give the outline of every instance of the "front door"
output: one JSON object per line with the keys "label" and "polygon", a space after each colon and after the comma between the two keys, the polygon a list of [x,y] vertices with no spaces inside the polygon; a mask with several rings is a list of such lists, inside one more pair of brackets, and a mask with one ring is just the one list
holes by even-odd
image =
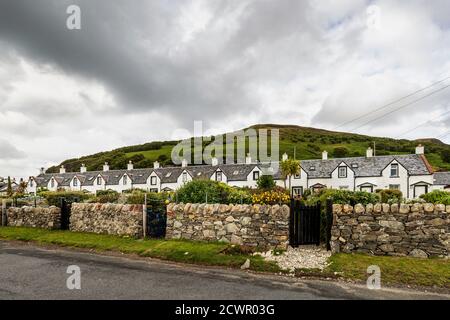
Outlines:
{"label": "front door", "polygon": [[417,198],[424,194],[426,194],[428,191],[428,186],[426,185],[415,185],[414,188],[414,198]]}

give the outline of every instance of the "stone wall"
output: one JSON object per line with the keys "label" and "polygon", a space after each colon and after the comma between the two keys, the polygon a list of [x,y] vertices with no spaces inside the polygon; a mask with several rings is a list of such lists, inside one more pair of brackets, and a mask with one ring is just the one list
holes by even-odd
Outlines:
{"label": "stone wall", "polygon": [[359,252],[380,255],[428,257],[448,257],[450,250],[450,206],[439,204],[417,204],[370,204],[366,206],[358,204],[354,206],[333,204],[333,222],[331,244],[333,252]]}
{"label": "stone wall", "polygon": [[27,227],[33,227],[51,229],[60,229],[60,220],[61,214],[59,208],[54,206],[48,207],[37,207],[25,206],[20,208],[13,207],[7,208],[7,218],[8,226]]}
{"label": "stone wall", "polygon": [[236,205],[214,204],[169,204],[167,208],[167,220],[166,239],[185,239],[229,242],[236,244],[255,247],[270,248],[286,248],[288,243],[289,235],[289,207],[285,205],[281,206],[277,205],[272,206],[266,205]]}
{"label": "stone wall", "polygon": [[85,203],[72,203],[70,219],[70,230],[74,231],[125,236],[139,237],[143,236],[143,205],[117,204]]}

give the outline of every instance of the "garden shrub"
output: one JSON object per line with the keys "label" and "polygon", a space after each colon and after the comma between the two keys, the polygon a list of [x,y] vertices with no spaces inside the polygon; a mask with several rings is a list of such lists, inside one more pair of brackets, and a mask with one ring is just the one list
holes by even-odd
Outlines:
{"label": "garden shrub", "polygon": [[228,193],[227,200],[227,204],[251,204],[252,202],[252,195],[250,190],[246,188],[230,188],[227,193]]}
{"label": "garden shrub", "polygon": [[116,191],[109,189],[107,190],[101,190],[97,191],[96,196],[94,200],[99,203],[117,203],[118,199],[119,201],[120,194]]}
{"label": "garden shrub", "polygon": [[59,191],[55,192],[49,191],[44,191],[46,192],[41,192],[39,195],[45,198],[49,206],[50,205],[59,206],[61,203],[61,198],[65,198],[67,200],[71,202],[83,202],[93,197],[92,195],[84,191]]}
{"label": "garden shrub", "polygon": [[435,204],[437,203],[441,204],[450,205],[450,193],[446,191],[440,190],[434,190],[434,191],[421,195],[420,198],[426,201],[426,202]]}
{"label": "garden shrub", "polygon": [[390,203],[388,204],[395,203],[399,203],[402,199],[402,193],[400,190],[390,189],[381,189],[383,190],[378,190],[377,193],[378,194],[380,195],[380,201],[383,203]]}
{"label": "garden shrub", "polygon": [[267,205],[282,204],[289,204],[290,202],[290,195],[285,189],[279,188],[271,190],[254,193],[252,196],[252,203],[255,204]]}
{"label": "garden shrub", "polygon": [[275,188],[276,184],[274,180],[272,175],[261,175],[257,181],[257,185],[258,189],[267,190],[269,190]]}
{"label": "garden shrub", "polygon": [[187,183],[177,190],[177,201],[185,203],[228,203],[228,195],[231,191],[232,188],[224,183],[211,180],[205,180],[194,180]]}

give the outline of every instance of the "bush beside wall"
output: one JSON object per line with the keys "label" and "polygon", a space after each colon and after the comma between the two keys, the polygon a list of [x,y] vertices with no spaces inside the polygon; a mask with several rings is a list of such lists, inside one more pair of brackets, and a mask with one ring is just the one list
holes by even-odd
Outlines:
{"label": "bush beside wall", "polygon": [[172,204],[167,205],[167,218],[166,239],[183,239],[230,242],[235,244],[253,247],[270,248],[279,248],[286,249],[289,237],[289,207],[285,205],[236,205],[214,204]]}
{"label": "bush beside wall", "polygon": [[450,206],[441,204],[434,205],[429,203],[423,204],[418,203],[412,204],[382,204],[378,203],[365,205],[358,204],[354,206],[338,204],[333,204],[333,222],[331,244],[333,252],[358,252],[379,255],[427,257],[448,257],[450,252]]}

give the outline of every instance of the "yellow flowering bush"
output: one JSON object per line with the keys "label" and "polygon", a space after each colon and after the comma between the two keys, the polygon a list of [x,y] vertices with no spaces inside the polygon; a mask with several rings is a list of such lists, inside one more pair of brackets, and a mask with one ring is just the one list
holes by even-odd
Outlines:
{"label": "yellow flowering bush", "polygon": [[269,205],[278,204],[286,204],[290,202],[290,196],[286,191],[278,190],[268,190],[270,191],[265,191],[253,194],[252,197],[252,203],[255,204]]}

